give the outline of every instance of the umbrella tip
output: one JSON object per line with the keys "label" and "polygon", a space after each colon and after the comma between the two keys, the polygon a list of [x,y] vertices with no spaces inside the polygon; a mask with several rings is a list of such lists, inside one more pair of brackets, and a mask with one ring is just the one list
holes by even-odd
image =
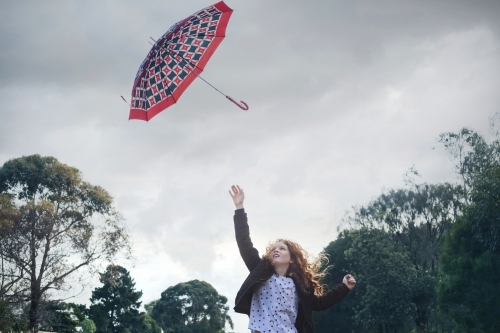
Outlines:
{"label": "umbrella tip", "polygon": [[133,106],[129,103],[128,103],[126,99],[121,95],[121,99],[131,107]]}

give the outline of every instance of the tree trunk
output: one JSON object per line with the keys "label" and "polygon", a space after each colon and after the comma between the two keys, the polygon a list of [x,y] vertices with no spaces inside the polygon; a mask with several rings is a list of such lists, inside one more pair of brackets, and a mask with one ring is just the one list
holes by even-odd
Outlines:
{"label": "tree trunk", "polygon": [[38,329],[37,326],[38,318],[38,314],[41,296],[41,291],[39,283],[41,280],[41,275],[38,280],[36,277],[36,252],[35,229],[36,219],[33,218],[30,244],[31,276],[31,300],[29,314],[29,331],[32,333],[37,333]]}
{"label": "tree trunk", "polygon": [[35,333],[38,331],[37,326],[38,313],[40,302],[41,297],[39,290],[37,291],[33,291],[31,296],[31,300],[29,314],[29,329],[30,333]]}

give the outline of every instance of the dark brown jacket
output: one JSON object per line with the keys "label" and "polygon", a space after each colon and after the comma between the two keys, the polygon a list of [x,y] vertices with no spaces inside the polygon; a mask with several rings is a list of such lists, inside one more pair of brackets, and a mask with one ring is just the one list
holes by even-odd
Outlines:
{"label": "dark brown jacket", "polygon": [[[247,216],[243,208],[235,211],[234,220],[235,234],[240,253],[250,273],[243,283],[236,297],[234,310],[239,313],[243,313],[249,315],[254,286],[270,278],[273,273],[272,268],[268,269],[251,242]],[[297,329],[298,333],[312,333],[314,330],[312,315],[312,311],[320,311],[328,309],[346,296],[350,290],[345,284],[341,284],[322,296],[315,296],[312,287],[307,295],[302,292],[300,287],[296,289],[299,299],[299,307],[295,325]],[[297,282],[294,281],[297,287]]]}

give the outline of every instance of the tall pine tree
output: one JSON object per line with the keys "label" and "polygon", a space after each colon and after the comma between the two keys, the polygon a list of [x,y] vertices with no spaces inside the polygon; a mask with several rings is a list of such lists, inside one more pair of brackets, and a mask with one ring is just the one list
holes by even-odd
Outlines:
{"label": "tall pine tree", "polygon": [[141,304],[139,300],[142,296],[142,291],[135,291],[135,283],[126,269],[117,265],[109,265],[104,273],[100,273],[100,281],[104,286],[95,289],[92,293],[90,311],[90,317],[95,322],[97,329],[96,333],[124,333],[133,332],[138,325],[142,318],[138,310]]}

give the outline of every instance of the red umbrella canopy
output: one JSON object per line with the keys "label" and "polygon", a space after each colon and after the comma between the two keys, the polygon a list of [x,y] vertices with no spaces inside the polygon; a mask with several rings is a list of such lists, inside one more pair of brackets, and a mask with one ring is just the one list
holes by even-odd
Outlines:
{"label": "red umbrella canopy", "polygon": [[197,12],[185,19],[176,23],[159,39],[155,43],[138,70],[132,90],[132,98],[129,119],[136,119],[148,121],[162,111],[176,102],[187,88],[202,71],[216,49],[225,37],[225,32],[232,10],[222,1]]}

